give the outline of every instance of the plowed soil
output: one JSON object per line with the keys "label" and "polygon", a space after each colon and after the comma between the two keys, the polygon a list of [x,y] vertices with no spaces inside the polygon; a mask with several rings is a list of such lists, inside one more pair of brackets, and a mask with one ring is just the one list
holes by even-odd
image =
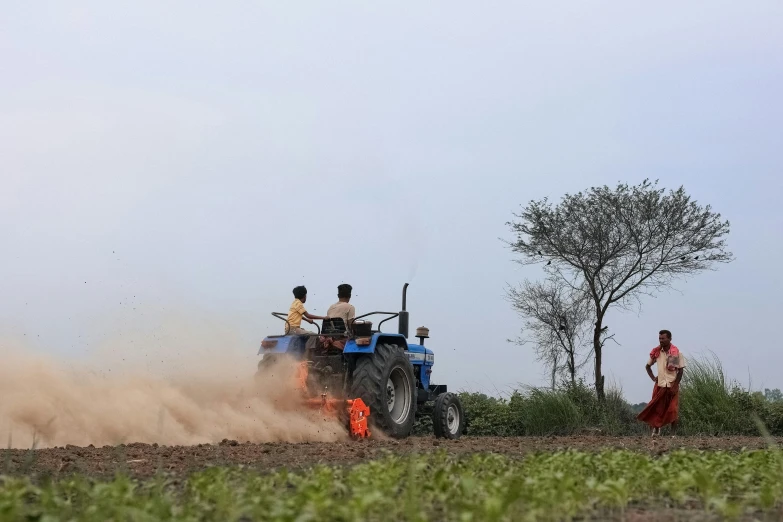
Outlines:
{"label": "plowed soil", "polygon": [[[514,456],[522,456],[531,452],[561,450],[569,448],[594,451],[611,448],[625,449],[658,454],[684,447],[705,450],[724,450],[735,451],[768,447],[771,441],[756,437],[664,437],[655,439],[640,437],[573,436],[569,437],[521,437],[517,438],[465,437],[456,441],[437,440],[431,437],[414,437],[403,440],[374,440],[338,443],[278,443],[256,444],[225,440],[218,444],[203,444],[195,446],[163,446],[142,444],[96,447],[78,447],[72,446],[33,450],[0,450],[0,474],[29,475],[36,477],[66,475],[77,472],[100,478],[109,478],[119,470],[138,478],[146,478],[158,472],[182,476],[212,465],[242,465],[262,470],[270,470],[283,467],[293,470],[320,464],[348,465],[383,456],[387,452],[401,454],[429,452],[443,449],[454,454],[491,452]],[[775,439],[775,443],[780,445],[783,439]]]}

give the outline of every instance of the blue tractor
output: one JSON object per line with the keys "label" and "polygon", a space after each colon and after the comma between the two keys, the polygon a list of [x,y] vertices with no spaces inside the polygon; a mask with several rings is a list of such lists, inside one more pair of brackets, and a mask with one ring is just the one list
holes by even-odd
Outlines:
{"label": "blue tractor", "polygon": [[[466,416],[458,395],[448,391],[446,385],[431,384],[431,376],[434,363],[434,352],[423,345],[429,334],[428,328],[418,328],[416,332],[419,344],[408,344],[409,315],[406,309],[407,282],[402,292],[402,310],[398,312],[371,312],[356,317],[346,324],[341,318],[324,320],[316,335],[270,335],[263,339],[259,353],[262,357],[258,365],[257,378],[262,378],[282,357],[291,358],[307,365],[306,386],[311,397],[329,394],[348,400],[359,399],[369,407],[369,425],[394,438],[404,438],[411,434],[418,411],[431,410],[434,435],[439,438],[458,439],[466,429]],[[382,325],[393,318],[398,318],[398,333],[388,333],[381,330]],[[369,318],[373,316],[385,316],[374,329]],[[287,313],[272,313],[276,317],[286,322]]]}

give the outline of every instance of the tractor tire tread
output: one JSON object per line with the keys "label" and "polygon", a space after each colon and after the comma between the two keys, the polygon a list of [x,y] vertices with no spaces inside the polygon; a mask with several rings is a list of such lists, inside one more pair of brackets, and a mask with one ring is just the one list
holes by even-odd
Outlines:
{"label": "tractor tire tread", "polygon": [[[370,409],[370,422],[392,437],[397,438],[406,437],[407,433],[403,434],[397,433],[394,425],[389,425],[381,412],[387,407],[381,396],[382,387],[386,384],[381,382],[384,370],[389,360],[395,356],[395,351],[399,349],[397,346],[389,344],[377,344],[374,354],[368,354],[359,358],[353,373],[353,380],[350,393],[354,397],[361,397]],[[416,401],[411,398],[411,419],[415,418]],[[412,387],[415,392],[415,379]],[[409,421],[411,428],[413,422]]]}
{"label": "tractor tire tread", "polygon": [[[451,392],[439,394],[435,401],[433,411],[433,430],[436,438],[443,438],[456,439],[460,437],[464,429],[466,420],[465,413],[458,395]],[[459,412],[460,418],[460,426],[455,434],[450,433],[448,429],[448,408],[450,404],[455,404]]]}

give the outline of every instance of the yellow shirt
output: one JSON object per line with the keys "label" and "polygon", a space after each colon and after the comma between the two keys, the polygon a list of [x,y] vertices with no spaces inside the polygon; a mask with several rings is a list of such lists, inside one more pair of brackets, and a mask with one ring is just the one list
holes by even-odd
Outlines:
{"label": "yellow shirt", "polygon": [[300,328],[303,316],[307,312],[303,304],[299,299],[295,299],[291,305],[287,318],[290,329]]}

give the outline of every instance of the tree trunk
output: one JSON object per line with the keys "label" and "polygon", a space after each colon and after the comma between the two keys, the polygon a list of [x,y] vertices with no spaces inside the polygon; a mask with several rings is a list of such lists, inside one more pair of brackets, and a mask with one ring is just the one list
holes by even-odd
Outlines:
{"label": "tree trunk", "polygon": [[572,388],[575,388],[575,356],[573,351],[569,353],[569,369],[571,380]]}
{"label": "tree trunk", "polygon": [[556,388],[556,381],[557,367],[554,363],[552,366],[551,384],[551,388],[554,392]]}
{"label": "tree trunk", "polygon": [[604,378],[601,371],[602,357],[601,328],[602,318],[599,317],[596,322],[593,343],[594,341],[595,371],[595,386],[597,397],[600,402],[603,402],[605,397],[604,390]]}

